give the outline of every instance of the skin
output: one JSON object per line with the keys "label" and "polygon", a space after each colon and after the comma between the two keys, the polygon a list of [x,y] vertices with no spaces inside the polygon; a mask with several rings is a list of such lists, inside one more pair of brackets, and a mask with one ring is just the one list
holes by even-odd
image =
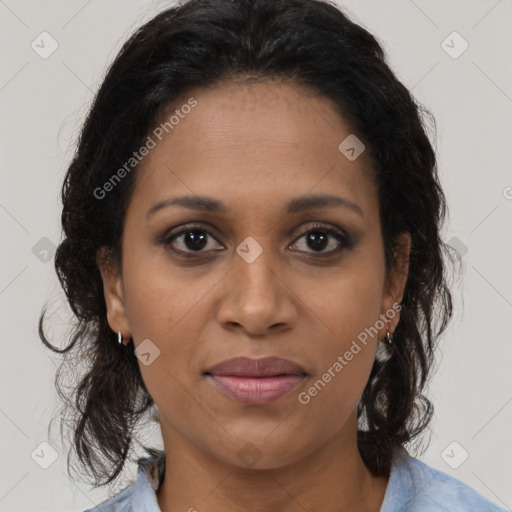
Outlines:
{"label": "skin", "polygon": [[[377,191],[370,177],[370,162],[366,152],[351,162],[337,148],[352,131],[330,101],[303,86],[274,82],[247,85],[231,81],[209,89],[188,91],[199,103],[142,161],[126,216],[122,244],[123,269],[107,263],[103,249],[98,255],[110,327],[127,339],[132,336],[136,347],[147,338],[159,348],[160,354],[149,366],[139,363],[144,381],[158,408],[168,470],[156,497],[163,512],[204,511],[298,512],[309,511],[380,511],[389,477],[373,477],[362,460],[356,445],[357,406],[375,359],[378,341],[387,335],[385,325],[306,406],[298,401],[298,394],[309,389],[366,328],[371,327],[402,298],[407,276],[410,236],[402,235],[403,251],[397,255],[397,266],[386,276]],[[302,365],[309,375],[298,389],[267,405],[244,405],[219,392],[202,374],[209,366],[236,356],[280,356]],[[283,207],[290,199],[324,193],[345,197],[359,206],[363,215],[341,205],[286,214]],[[223,202],[232,211],[221,214],[168,205],[147,218],[147,211],[161,200],[184,195],[208,196]],[[350,249],[330,234],[321,251],[304,236],[315,222],[343,230],[356,241]],[[200,256],[182,235],[164,245],[156,240],[169,232],[176,233],[193,223],[210,233]],[[264,250],[254,262],[248,264],[235,250],[247,236],[253,237]],[[261,457],[251,468],[238,454],[245,447]],[[388,329],[393,333],[399,320],[399,313],[389,320]],[[171,253],[171,248],[192,253],[191,259]]]}

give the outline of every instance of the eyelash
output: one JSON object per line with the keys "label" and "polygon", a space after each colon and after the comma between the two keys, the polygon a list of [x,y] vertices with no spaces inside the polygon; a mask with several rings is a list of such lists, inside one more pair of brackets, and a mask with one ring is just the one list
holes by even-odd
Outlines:
{"label": "eyelash", "polygon": [[[298,240],[311,233],[316,232],[320,232],[334,238],[339,242],[341,247],[328,251],[298,251],[305,252],[310,255],[314,255],[317,257],[328,257],[340,252],[343,248],[348,249],[352,248],[354,241],[342,231],[333,227],[320,224],[314,224],[295,239],[291,245],[295,245]],[[163,245],[175,254],[185,257],[198,257],[213,251],[183,251],[179,249],[170,248],[171,242],[177,238],[190,232],[199,231],[215,239],[211,233],[201,225],[190,225],[176,233],[169,233],[158,239],[158,243]],[[212,252],[218,252],[216,250]]]}

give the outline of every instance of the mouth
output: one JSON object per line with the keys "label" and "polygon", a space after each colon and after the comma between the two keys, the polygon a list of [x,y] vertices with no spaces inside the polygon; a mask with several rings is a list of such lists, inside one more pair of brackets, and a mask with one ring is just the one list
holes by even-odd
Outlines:
{"label": "mouth", "polygon": [[202,373],[220,391],[231,398],[248,405],[260,405],[276,401],[301,385],[308,375],[304,368],[297,364],[285,359],[274,357],[267,357],[259,359],[255,359],[244,357],[239,357],[219,363]]}

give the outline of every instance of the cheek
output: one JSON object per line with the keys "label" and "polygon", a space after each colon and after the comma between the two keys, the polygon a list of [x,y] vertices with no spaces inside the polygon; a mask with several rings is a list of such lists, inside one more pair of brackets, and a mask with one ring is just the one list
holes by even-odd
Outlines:
{"label": "cheek", "polygon": [[[195,269],[172,265],[166,255],[152,249],[145,251],[132,246],[132,250],[126,249],[123,265],[123,276],[125,295],[125,309],[136,348],[144,341],[149,339],[153,345],[149,345],[158,355],[150,365],[138,364],[145,382],[152,397],[157,403],[163,399],[179,402],[184,391],[179,384],[189,386],[192,380],[199,378],[206,357],[212,360],[212,356],[200,349],[206,324],[212,321],[211,295],[222,276],[219,272],[206,271],[200,272]],[[186,402],[179,407],[188,407]]]}
{"label": "cheek", "polygon": [[[152,354],[150,364],[146,365],[140,357],[139,365],[142,376],[149,393],[165,417],[180,412],[172,419],[172,423],[178,424],[189,416],[187,412],[198,408],[196,399],[190,389],[200,377],[201,361],[198,361],[199,346],[207,316],[208,301],[204,287],[198,288],[190,283],[184,284],[177,278],[153,268],[152,272],[143,277],[142,273],[127,280],[125,287],[128,299],[126,309],[136,349],[144,342],[157,356],[153,359]],[[148,339],[152,342],[148,346]]]}
{"label": "cheek", "polygon": [[307,303],[312,312],[310,316],[316,320],[318,330],[325,334],[318,341],[322,348],[320,352],[321,367],[319,373],[315,375],[301,402],[307,407],[311,407],[313,414],[325,414],[325,409],[333,412],[333,422],[329,425],[336,425],[345,420],[347,415],[356,405],[365,387],[375,359],[378,337],[376,323],[379,319],[382,296],[383,269],[373,261],[360,258],[351,270],[345,270],[339,277],[318,288],[310,286],[307,296]]}
{"label": "cheek", "polygon": [[308,290],[305,296],[305,302],[322,325],[324,331],[328,333],[332,341],[328,345],[330,358],[333,351],[343,351],[349,348],[353,340],[364,338],[364,333],[368,334],[368,342],[375,333],[367,333],[377,321],[381,312],[384,274],[382,266],[377,261],[363,256],[354,258],[350,265],[345,266],[337,275],[322,283],[314,282],[308,283]]}
{"label": "cheek", "polygon": [[377,346],[377,336],[369,329],[375,321],[370,308],[361,307],[361,303],[368,307],[368,302],[346,301],[342,305],[338,299],[337,313],[325,319],[335,334],[330,333],[320,340],[321,354],[319,371],[312,376],[308,385],[298,397],[299,402],[307,412],[307,417],[317,419],[315,428],[322,432],[324,436],[334,435],[342,426],[355,410],[368,380],[375,358]]}
{"label": "cheek", "polygon": [[[168,350],[179,350],[179,340],[194,340],[194,329],[199,327],[199,322],[190,322],[191,317],[198,317],[202,305],[210,290],[214,286],[218,276],[207,274],[200,275],[191,268],[180,268],[170,262],[169,257],[162,251],[156,248],[144,250],[135,248],[130,252],[127,246],[123,269],[123,278],[125,294],[125,309],[135,343],[147,338]],[[189,329],[186,339],[178,334],[185,329]]]}

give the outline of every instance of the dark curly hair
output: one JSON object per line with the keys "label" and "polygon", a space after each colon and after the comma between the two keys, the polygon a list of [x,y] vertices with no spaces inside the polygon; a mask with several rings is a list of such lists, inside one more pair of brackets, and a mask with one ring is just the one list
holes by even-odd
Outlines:
{"label": "dark curly hair", "polygon": [[[95,257],[100,246],[109,248],[113,263],[120,264],[124,216],[134,187],[135,168],[102,200],[94,194],[141,146],[164,111],[193,89],[219,84],[231,78],[284,81],[304,85],[324,97],[329,98],[367,148],[378,192],[386,268],[396,264],[397,236],[408,232],[412,240],[408,274],[400,316],[389,358],[376,358],[358,407],[358,447],[365,464],[376,477],[388,473],[395,448],[414,440],[429,425],[434,407],[422,393],[433,364],[438,339],[452,315],[452,297],[447,281],[446,255],[452,254],[440,237],[440,228],[446,214],[446,201],[438,180],[436,156],[428,135],[435,122],[428,110],[419,104],[389,68],[383,48],[369,32],[349,19],[336,5],[320,0],[191,0],[160,13],[136,31],[126,43],[112,63],[88,113],[62,187],[62,215],[63,237],[55,256],[55,269],[76,319],[66,347],[61,350],[50,343],[45,333],[47,307],[41,312],[39,334],[46,347],[65,356],[56,374],[56,388],[71,416],[74,449],[83,468],[95,477],[95,486],[109,484],[119,476],[138,437],[136,427],[149,414],[154,403],[145,386],[134,352],[133,339],[126,348],[118,344],[107,320],[102,281]],[[68,395],[61,388],[62,371],[72,359],[86,365],[86,369]],[[140,443],[151,456],[157,451]]]}

